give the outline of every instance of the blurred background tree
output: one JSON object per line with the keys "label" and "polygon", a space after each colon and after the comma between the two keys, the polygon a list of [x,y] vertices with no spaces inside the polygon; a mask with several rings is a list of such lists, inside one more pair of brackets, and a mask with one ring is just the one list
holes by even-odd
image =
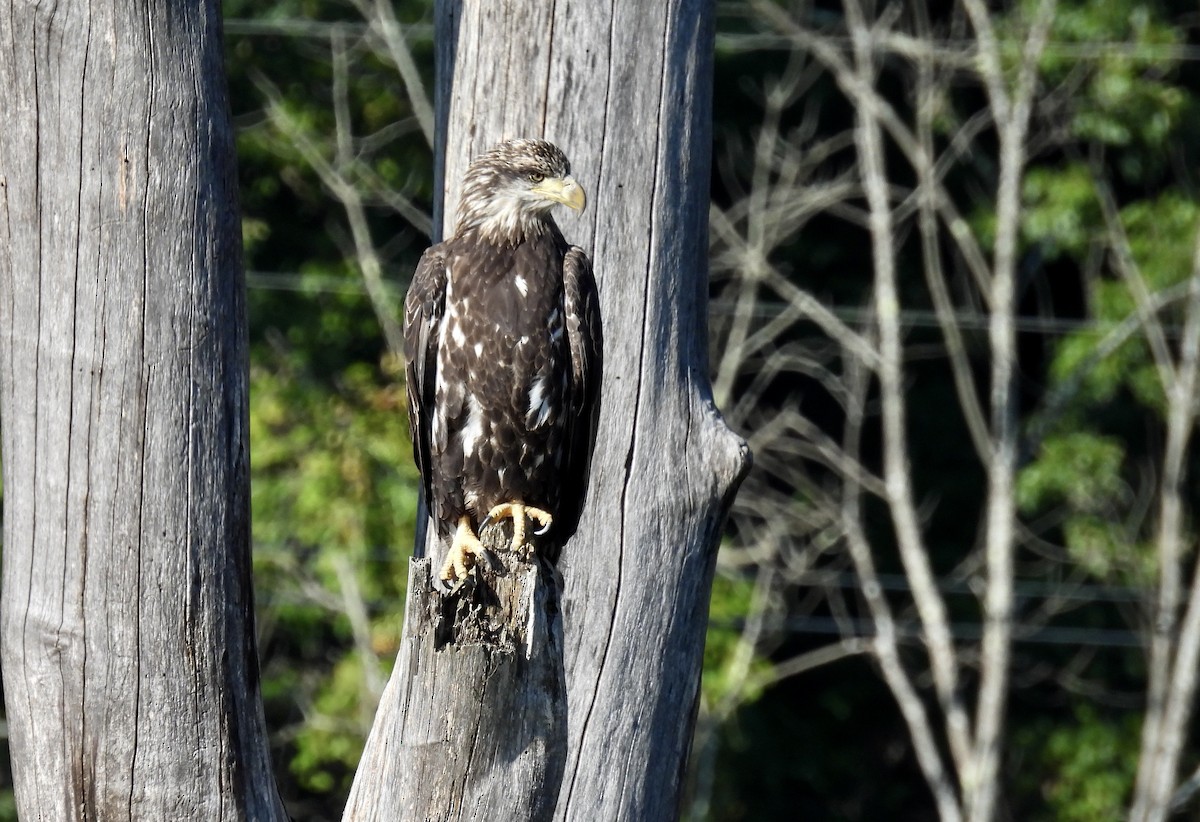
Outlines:
{"label": "blurred background tree", "polygon": [[[994,85],[1014,96],[1040,4],[1017,1],[987,15],[975,2],[879,5],[873,3],[719,1],[712,226],[712,366],[718,403],[755,449],[756,468],[737,501],[717,570],[687,819],[932,819],[958,803],[964,790],[954,763],[955,711],[973,715],[986,656],[980,643],[990,581],[984,519],[989,501],[989,391],[994,365],[989,327],[1003,160]],[[1196,496],[1192,489],[1196,298],[1198,33],[1194,5],[1165,1],[1083,0],[1055,4],[1036,59],[1028,137],[1021,142],[1013,300],[1011,623],[1006,640],[999,819],[1122,819],[1134,798],[1155,715],[1162,726],[1185,649]],[[418,498],[397,359],[398,304],[432,229],[432,0],[226,0],[226,40],[239,152],[251,333],[254,548],[264,695],[282,792],[296,820],[337,819],[397,643]],[[889,209],[908,462],[907,491],[959,683],[940,693],[931,629],[892,519],[897,499],[883,486],[888,438],[873,352],[880,350],[879,251],[872,248],[872,181]],[[1178,731],[1182,769],[1200,762],[1188,712]],[[863,127],[878,126],[881,169],[867,174]],[[846,525],[846,498],[861,497],[861,546]],[[940,759],[950,801],[939,803],[929,756]],[[988,75],[984,32],[990,32],[997,75]],[[1144,722],[1148,688],[1162,709]],[[925,712],[924,731],[904,710]],[[0,797],[0,819],[15,818]]]}

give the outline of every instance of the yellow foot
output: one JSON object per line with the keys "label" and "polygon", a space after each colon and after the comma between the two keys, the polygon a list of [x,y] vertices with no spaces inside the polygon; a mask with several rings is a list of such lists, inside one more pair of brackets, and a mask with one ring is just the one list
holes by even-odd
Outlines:
{"label": "yellow foot", "polygon": [[513,520],[513,535],[511,550],[520,551],[526,544],[525,535],[527,518],[534,520],[541,526],[534,534],[543,536],[549,529],[553,520],[552,515],[547,511],[517,502],[499,504],[491,510],[484,522],[484,526],[496,520],[507,517]]}
{"label": "yellow foot", "polygon": [[491,565],[495,562],[474,532],[467,516],[462,516],[459,520],[454,538],[438,577],[436,587],[444,593],[454,593],[466,582],[470,569],[481,561]]}

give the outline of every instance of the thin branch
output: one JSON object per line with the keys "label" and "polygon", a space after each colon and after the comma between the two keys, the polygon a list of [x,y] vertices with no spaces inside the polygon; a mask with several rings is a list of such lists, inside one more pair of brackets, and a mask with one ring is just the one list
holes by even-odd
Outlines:
{"label": "thin branch", "polygon": [[1176,381],[1164,386],[1168,402],[1158,534],[1159,590],[1151,643],[1149,689],[1142,738],[1142,752],[1131,819],[1140,822],[1162,818],[1170,804],[1181,751],[1193,706],[1200,652],[1200,564],[1194,572],[1192,588],[1178,639],[1174,636],[1179,603],[1184,531],[1183,481],[1190,441],[1196,424],[1197,390],[1200,385],[1200,230],[1195,241],[1187,311]]}
{"label": "thin branch", "polygon": [[835,471],[841,476],[844,482],[856,485],[865,491],[883,499],[888,499],[888,488],[885,482],[867,470],[859,461],[848,454],[830,437],[803,415],[793,411],[784,411],[777,417],[781,422],[797,432],[806,440],[812,443],[823,464]]}
{"label": "thin branch", "polygon": [[938,180],[939,184],[935,193],[938,211],[970,272],[986,296],[991,269],[974,233],[935,174],[935,160],[924,152],[919,142],[891,105],[881,97],[870,83],[863,83],[854,69],[828,38],[799,26],[785,11],[767,0],[751,0],[751,5],[760,15],[793,38],[799,46],[808,50],[829,70],[835,81],[860,113],[867,112],[884,128],[921,179]]}
{"label": "thin branch", "polygon": [[[885,680],[896,701],[913,743],[918,764],[933,794],[941,822],[961,822],[962,812],[952,778],[943,763],[930,717],[900,657],[897,633],[891,607],[880,584],[870,545],[862,529],[861,488],[846,482],[841,502],[841,519],[850,556],[862,584],[860,589],[875,628],[875,636],[871,646]],[[851,394],[859,400],[850,404],[844,437],[844,450],[856,460],[860,446],[868,381],[860,363],[852,360],[848,365]]]}
{"label": "thin branch", "polygon": [[[852,350],[870,364],[877,363],[877,354],[863,339],[860,335],[836,317],[837,316],[810,294],[797,287],[769,265],[764,265],[763,276],[769,279],[772,287],[834,340]],[[741,243],[740,235],[721,210],[714,207],[710,209],[710,224],[724,242]]]}
{"label": "thin branch", "polygon": [[[946,721],[951,750],[956,762],[965,763],[970,744],[968,723],[959,692],[957,662],[943,598],[938,593],[927,551],[923,543],[910,481],[907,442],[906,400],[895,257],[895,234],[890,211],[880,123],[873,109],[861,106],[857,111],[856,138],[862,182],[869,204],[874,283],[874,300],[879,332],[880,367],[878,373],[882,406],[884,479],[902,564],[912,584],[916,607],[924,629],[937,693]],[[875,78],[872,40],[857,2],[847,2],[845,8],[856,60],[855,88],[871,88]]]}
{"label": "thin branch", "polygon": [[388,0],[353,0],[355,6],[369,25],[370,40],[377,51],[381,51],[395,67],[401,78],[408,98],[426,141],[431,149],[435,147],[435,125],[433,109],[401,26],[395,15],[393,4]]}
{"label": "thin branch", "polygon": [[1093,180],[1101,210],[1105,220],[1106,236],[1111,244],[1116,271],[1130,291],[1164,389],[1175,382],[1174,364],[1163,326],[1153,309],[1153,299],[1149,288],[1134,257],[1110,186],[1100,173],[1093,173]]}
{"label": "thin branch", "polygon": [[1016,257],[1020,223],[1021,184],[1026,160],[1026,142],[1036,86],[1037,68],[1047,40],[1055,6],[1054,0],[1042,0],[1035,13],[1022,54],[1015,93],[1011,99],[1007,93],[998,50],[988,13],[980,0],[964,0],[980,44],[983,74],[995,120],[999,127],[1000,158],[989,336],[992,351],[991,402],[992,451],[988,463],[985,552],[987,571],[979,689],[975,722],[976,742],[968,783],[968,818],[977,822],[990,822],[994,815],[998,791],[1001,740],[1008,693],[1011,661],[1015,527],[1016,515],[1014,489],[1017,456],[1016,359]]}
{"label": "thin branch", "polygon": [[774,665],[771,674],[770,684],[775,684],[785,679],[844,659],[871,651],[871,643],[861,638],[849,637],[839,642],[797,655]]}
{"label": "thin branch", "polygon": [[364,598],[355,573],[346,554],[337,551],[333,556],[333,564],[341,595],[341,609],[349,620],[356,649],[362,664],[366,690],[370,696],[369,705],[363,705],[368,718],[372,715],[386,685],[384,675],[372,645],[370,623]]}
{"label": "thin branch", "polygon": [[259,72],[252,73],[252,79],[267,103],[266,110],[272,125],[285,135],[333,195],[342,205],[348,220],[363,281],[389,350],[393,356],[401,356],[403,351],[403,334],[397,319],[398,314],[382,276],[382,266],[372,240],[363,202],[356,187],[346,177],[343,170],[353,159],[344,155],[350,144],[349,125],[345,109],[345,85],[348,69],[343,48],[337,45],[338,35],[335,29],[334,64],[334,90],[338,154],[335,165],[329,161],[304,128],[288,113],[277,88]]}
{"label": "thin branch", "polygon": [[[990,436],[961,330],[956,320],[956,312],[948,291],[942,258],[936,211],[935,181],[930,173],[919,176],[919,227],[925,264],[923,268],[933,302],[938,323],[943,335],[959,402],[974,447],[981,460],[986,460],[990,447]],[[928,59],[920,59],[918,63],[917,138],[926,156],[934,156],[932,127],[938,95],[933,80],[933,63]],[[918,4],[924,21],[925,5]]]}
{"label": "thin branch", "polygon": [[[1105,331],[1105,335],[1092,345],[1087,356],[1078,363],[1069,375],[1057,382],[1043,402],[1044,408],[1029,427],[1028,434],[1031,444],[1035,447],[1049,434],[1081,390],[1084,382],[1100,363],[1112,355],[1135,334],[1144,329],[1144,319],[1140,312],[1135,312]],[[1153,315],[1163,311],[1177,301],[1189,296],[1193,283],[1189,280],[1154,293],[1150,295],[1148,308]]]}

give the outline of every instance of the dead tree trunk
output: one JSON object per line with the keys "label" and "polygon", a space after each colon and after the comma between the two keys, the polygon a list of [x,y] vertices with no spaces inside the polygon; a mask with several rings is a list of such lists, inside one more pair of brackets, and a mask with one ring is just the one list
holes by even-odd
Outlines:
{"label": "dead tree trunk", "polygon": [[[522,739],[547,739],[558,731],[553,710],[541,719],[550,736],[523,728],[533,715],[498,716],[488,697],[488,669],[451,644],[437,651],[427,616],[426,572],[422,563],[412,574],[404,647],[365,751],[346,819],[517,818],[530,804],[503,805],[540,789],[552,801],[532,818],[657,820],[677,817],[683,768],[694,723],[709,592],[721,522],[748,463],[747,446],[726,427],[711,401],[706,350],[708,180],[710,171],[713,10],[710,0],[674,0],[661,4],[621,0],[609,6],[444,0],[437,5],[439,154],[436,173],[445,182],[441,224],[452,225],[461,179],[470,159],[505,137],[545,137],[563,147],[592,204],[582,218],[559,217],[566,238],[591,252],[602,296],[606,341],[602,416],[587,510],[561,561],[563,657],[567,714],[565,747],[537,749],[538,767],[518,774],[499,757],[475,758],[476,747],[520,727]],[[403,765],[431,749],[457,779],[457,792],[446,792],[447,779],[399,779]],[[505,673],[518,689],[553,689],[514,668]],[[525,780],[500,793],[496,781]],[[551,643],[555,632],[529,635]]]}
{"label": "dead tree trunk", "polygon": [[410,572],[404,636],[395,671],[387,686],[343,816],[345,822],[395,822],[399,820],[495,819],[536,821],[552,819],[566,759],[566,698],[563,665],[563,640],[557,586],[543,574],[543,566],[520,561],[509,551],[511,527],[490,526],[481,537],[505,566],[500,573],[483,572],[483,580],[469,595],[445,597],[431,589],[430,559],[414,559]]}
{"label": "dead tree trunk", "polygon": [[246,328],[233,143],[226,96],[219,3],[215,0],[38,4],[21,0],[0,10],[0,77],[6,119],[0,133],[0,416],[3,422],[4,535],[2,621],[4,686],[18,809],[22,819],[285,820],[272,777],[258,687],[249,556]]}

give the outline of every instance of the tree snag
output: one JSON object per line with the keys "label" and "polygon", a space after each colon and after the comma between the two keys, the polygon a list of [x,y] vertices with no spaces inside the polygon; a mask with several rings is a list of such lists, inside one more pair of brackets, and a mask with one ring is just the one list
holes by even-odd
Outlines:
{"label": "tree snag", "polygon": [[392,820],[552,819],[566,758],[566,695],[562,658],[563,638],[557,587],[540,561],[527,562],[509,550],[511,524],[486,527],[480,537],[502,566],[499,570],[477,569],[476,582],[447,597],[433,590],[430,559],[412,560],[404,635],[396,667],[385,692],[343,818],[349,822],[384,822]]}
{"label": "tree snag", "polygon": [[[602,411],[588,500],[578,531],[561,556],[563,645],[546,650],[562,654],[567,708],[565,760],[557,791],[550,758],[535,779],[505,792],[510,797],[550,791],[547,819],[666,820],[678,816],[682,776],[694,724],[709,593],[721,524],[750,459],[745,443],[727,428],[712,402],[707,359],[707,228],[711,138],[712,4],[703,0],[677,0],[659,5],[623,0],[602,8],[585,4],[530,5],[444,0],[436,5],[437,81],[438,179],[444,181],[438,224],[452,226],[461,180],[470,160],[504,138],[545,137],[565,150],[591,204],[585,215],[558,219],[565,237],[591,254],[601,294],[606,338]],[[516,818],[527,805],[503,807],[489,790],[510,771],[488,771],[498,759],[476,762],[456,795],[445,790],[441,778],[391,782],[367,776],[365,764],[419,756],[413,748],[435,743],[446,769],[458,768],[487,734],[514,734],[511,717],[448,716],[447,690],[486,693],[487,667],[474,661],[457,665],[450,681],[441,672],[471,654],[450,644],[436,652],[427,625],[425,560],[414,563],[404,644],[367,747],[346,819]],[[440,691],[444,711],[421,721],[438,732],[434,739],[406,735],[414,704],[437,705]],[[439,652],[437,682],[413,664]],[[544,735],[548,739],[559,729],[553,711],[543,718]],[[427,543],[435,567],[444,548]],[[362,795],[369,784],[375,790],[368,809]]]}
{"label": "tree snag", "polygon": [[0,131],[0,417],[3,423],[4,531],[2,622],[4,687],[18,813],[24,819],[286,820],[272,774],[259,691],[250,572],[246,322],[233,137],[229,116],[218,2],[97,3],[7,4],[0,13],[0,87],[5,89],[5,125]]}

